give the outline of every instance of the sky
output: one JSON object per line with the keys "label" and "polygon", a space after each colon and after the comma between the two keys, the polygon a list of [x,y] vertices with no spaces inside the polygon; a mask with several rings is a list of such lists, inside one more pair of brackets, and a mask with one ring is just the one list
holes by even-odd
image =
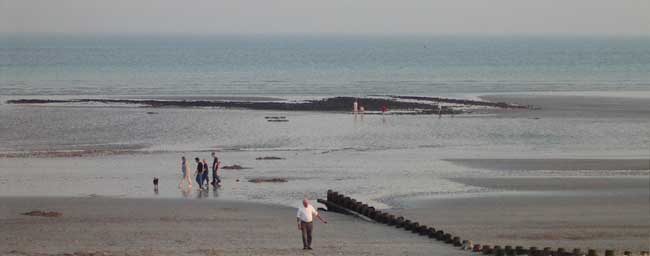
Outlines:
{"label": "sky", "polygon": [[0,34],[198,34],[202,35],[219,34],[447,34],[521,34],[534,35],[557,34],[582,35],[650,35],[650,0],[392,0],[152,0],[0,0]]}

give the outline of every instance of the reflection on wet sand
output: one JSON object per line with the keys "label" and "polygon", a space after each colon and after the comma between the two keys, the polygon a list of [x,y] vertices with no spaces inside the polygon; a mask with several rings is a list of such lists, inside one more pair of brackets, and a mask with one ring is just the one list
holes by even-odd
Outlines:
{"label": "reflection on wet sand", "polygon": [[189,188],[183,188],[179,191],[181,191],[181,194],[183,198],[189,198],[191,194],[191,189]]}
{"label": "reflection on wet sand", "polygon": [[200,189],[197,194],[197,199],[206,198],[208,198],[209,192],[208,190]]}

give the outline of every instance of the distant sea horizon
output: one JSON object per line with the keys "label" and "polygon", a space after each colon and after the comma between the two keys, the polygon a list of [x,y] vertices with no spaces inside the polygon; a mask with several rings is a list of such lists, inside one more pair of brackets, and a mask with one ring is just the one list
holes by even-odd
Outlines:
{"label": "distant sea horizon", "polygon": [[524,35],[509,36],[491,35],[394,35],[208,35],[204,36],[150,35],[10,35],[0,39],[0,95],[8,96],[31,95],[217,95],[304,96],[396,94],[431,95],[584,91],[591,92],[650,91],[650,37],[636,36],[546,36]]}

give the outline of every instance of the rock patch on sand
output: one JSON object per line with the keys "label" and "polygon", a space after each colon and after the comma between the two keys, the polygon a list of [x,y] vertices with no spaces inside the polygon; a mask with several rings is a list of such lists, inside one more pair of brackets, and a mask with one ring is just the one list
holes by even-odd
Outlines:
{"label": "rock patch on sand", "polygon": [[271,156],[268,156],[264,157],[257,157],[256,160],[283,160],[286,158]]}
{"label": "rock patch on sand", "polygon": [[287,182],[289,181],[285,178],[265,178],[260,177],[256,178],[253,178],[248,180],[249,182],[256,183],[268,182],[273,183],[280,183]]}
{"label": "rock patch on sand", "polygon": [[235,170],[249,169],[251,168],[240,166],[242,165],[235,164],[233,165],[227,165],[222,167],[222,169]]}
{"label": "rock patch on sand", "polygon": [[33,211],[22,213],[22,215],[31,216],[50,217],[61,217],[62,215],[62,213],[58,212],[51,211],[51,212],[36,210],[34,211]]}

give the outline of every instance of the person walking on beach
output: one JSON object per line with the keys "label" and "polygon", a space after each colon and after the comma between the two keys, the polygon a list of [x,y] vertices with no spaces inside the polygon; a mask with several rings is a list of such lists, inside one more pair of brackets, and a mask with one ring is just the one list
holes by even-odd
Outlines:
{"label": "person walking on beach", "polygon": [[219,186],[221,182],[220,178],[218,174],[218,168],[220,163],[218,157],[217,157],[215,152],[212,152],[213,161],[212,166],[213,173],[212,174],[213,179],[211,184],[216,187],[217,186]]}
{"label": "person walking on beach", "polygon": [[182,156],[181,159],[181,174],[182,172],[181,180],[179,184],[179,188],[182,188],[182,184],[187,180],[188,188],[190,188],[192,187],[192,183],[190,178],[190,174],[188,169],[187,162],[185,156]]}
{"label": "person walking on beach", "polygon": [[210,183],[209,176],[209,170],[208,166],[207,161],[206,159],[203,159],[203,165],[202,182],[202,186],[204,182],[205,184],[205,188],[208,189],[209,187],[209,181]]}
{"label": "person walking on beach", "polygon": [[198,157],[196,157],[195,160],[197,164],[197,167],[195,175],[196,175],[196,181],[199,186],[199,190],[203,188],[203,179],[202,181],[203,173],[203,165]]}
{"label": "person walking on beach", "polygon": [[297,215],[297,219],[298,229],[302,232],[303,250],[312,250],[311,245],[312,240],[313,222],[313,217],[315,217],[325,224],[328,222],[321,218],[321,217],[315,208],[310,204],[308,198],[303,198],[302,205],[298,208]]}

